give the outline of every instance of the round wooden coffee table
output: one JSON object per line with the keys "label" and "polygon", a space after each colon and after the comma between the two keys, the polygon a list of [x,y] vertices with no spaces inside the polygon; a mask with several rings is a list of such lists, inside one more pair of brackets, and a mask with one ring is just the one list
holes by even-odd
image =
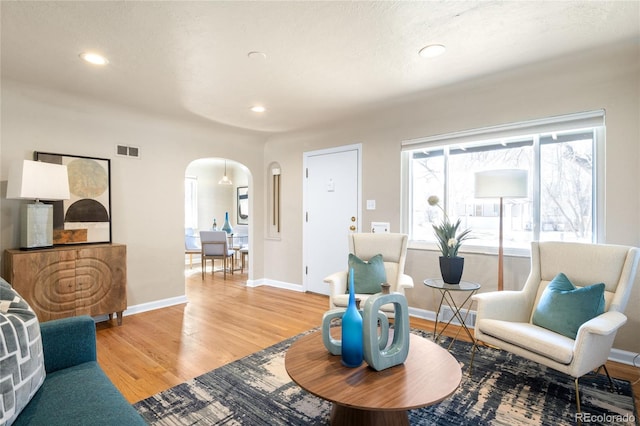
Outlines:
{"label": "round wooden coffee table", "polygon": [[331,425],[353,425],[357,424],[376,425],[408,425],[408,410],[438,403],[452,394],[459,386],[462,375],[460,364],[448,351],[427,339],[411,334],[409,354],[405,363],[378,372],[369,367],[365,362],[358,368],[347,368],[342,365],[340,356],[331,355],[323,345],[321,330],[302,337],[292,344],[285,356],[285,368],[293,381],[308,392],[333,403],[331,418]]}

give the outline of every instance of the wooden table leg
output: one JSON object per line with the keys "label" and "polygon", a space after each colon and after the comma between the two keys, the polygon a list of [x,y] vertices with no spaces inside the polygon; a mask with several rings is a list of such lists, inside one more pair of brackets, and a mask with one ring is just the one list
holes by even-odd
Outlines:
{"label": "wooden table leg", "polygon": [[408,413],[406,410],[396,411],[376,411],[362,410],[333,403],[331,412],[330,423],[333,426],[349,425],[386,426],[409,426]]}

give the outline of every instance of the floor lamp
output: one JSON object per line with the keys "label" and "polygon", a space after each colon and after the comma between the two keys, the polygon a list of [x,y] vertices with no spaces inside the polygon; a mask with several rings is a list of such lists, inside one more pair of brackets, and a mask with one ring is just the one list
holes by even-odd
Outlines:
{"label": "floor lamp", "polygon": [[498,290],[503,291],[503,198],[523,198],[527,197],[528,193],[527,171],[518,169],[505,169],[501,170],[495,170],[483,171],[475,173],[475,198],[499,198],[499,237],[498,260]]}

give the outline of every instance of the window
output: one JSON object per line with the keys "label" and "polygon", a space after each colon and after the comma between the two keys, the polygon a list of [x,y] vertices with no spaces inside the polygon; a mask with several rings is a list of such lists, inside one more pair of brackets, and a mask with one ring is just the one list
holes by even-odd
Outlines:
{"label": "window", "polygon": [[403,142],[403,195],[403,228],[413,242],[421,241],[430,242],[435,241],[432,224],[440,220],[442,214],[439,209],[429,206],[426,199],[431,195],[437,195],[451,220],[462,219],[462,226],[471,228],[474,236],[465,246],[496,247],[498,242],[499,216],[499,199],[474,199],[474,175],[476,171],[496,169],[524,169],[528,171],[529,197],[522,199],[503,199],[504,249],[528,249],[531,240],[553,240],[597,242],[603,233],[599,227],[603,210],[601,193],[603,178],[602,163],[604,148],[604,111],[590,112],[470,131],[424,139]]}
{"label": "window", "polygon": [[197,182],[197,178],[188,176],[185,179],[185,228],[198,229],[198,216],[197,212],[198,204],[197,192],[198,190]]}

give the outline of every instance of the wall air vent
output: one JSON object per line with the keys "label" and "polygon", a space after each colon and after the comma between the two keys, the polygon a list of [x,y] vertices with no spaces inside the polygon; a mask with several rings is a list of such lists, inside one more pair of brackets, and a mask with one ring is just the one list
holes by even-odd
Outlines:
{"label": "wall air vent", "polygon": [[116,155],[120,156],[136,158],[140,158],[140,149],[141,148],[132,146],[116,145]]}
{"label": "wall air vent", "polygon": [[[454,325],[461,325],[459,319],[456,317],[454,317],[454,310],[450,306],[444,305],[441,308],[439,321],[446,322],[450,321]],[[472,329],[475,325],[476,317],[476,311],[469,311],[464,308],[460,310],[460,314],[465,321],[466,326]]]}

